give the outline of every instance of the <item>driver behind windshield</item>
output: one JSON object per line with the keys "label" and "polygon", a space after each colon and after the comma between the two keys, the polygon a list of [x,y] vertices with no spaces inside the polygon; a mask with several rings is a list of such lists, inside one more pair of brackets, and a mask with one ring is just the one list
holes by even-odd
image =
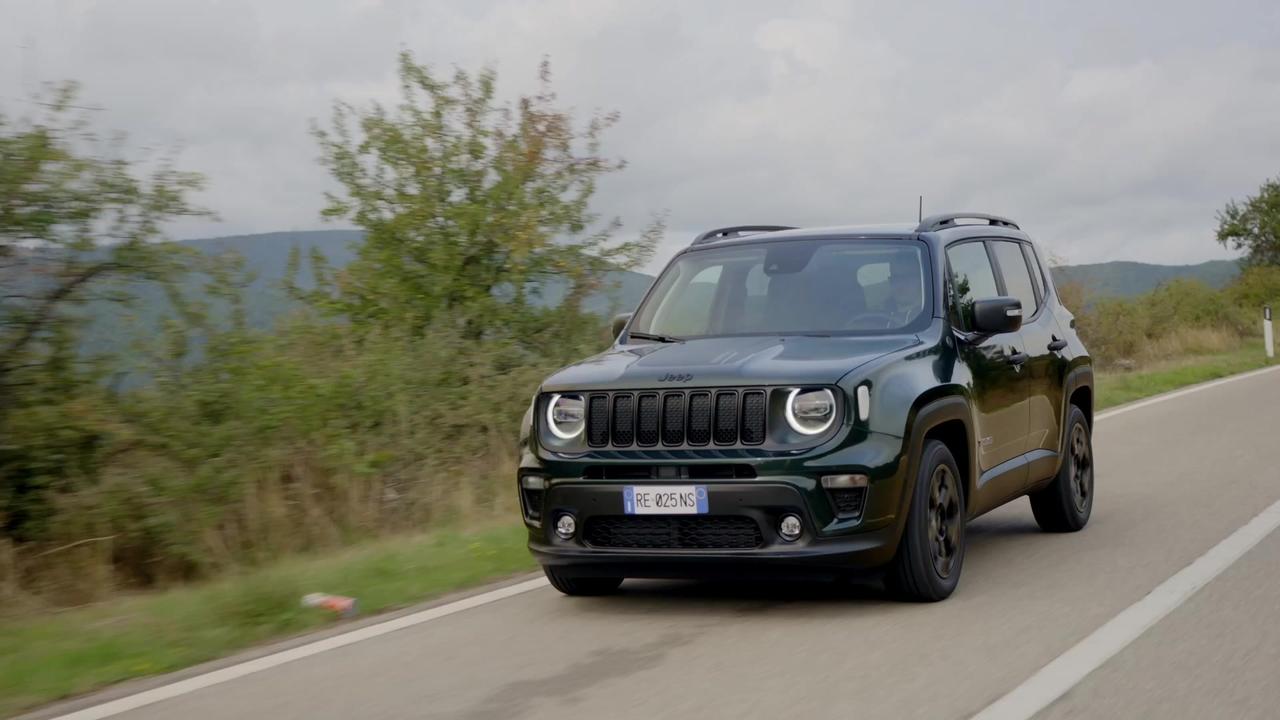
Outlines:
{"label": "driver behind windshield", "polygon": [[895,239],[848,239],[836,238],[719,246],[696,249],[678,256],[657,280],[631,322],[631,332],[691,339],[734,335],[864,333],[905,330],[922,319],[928,288],[922,283],[922,248],[918,242]]}
{"label": "driver behind windshield", "polygon": [[904,254],[897,254],[891,262],[889,279],[890,289],[886,311],[890,318],[889,327],[900,327],[908,325],[922,311],[923,299],[920,265]]}

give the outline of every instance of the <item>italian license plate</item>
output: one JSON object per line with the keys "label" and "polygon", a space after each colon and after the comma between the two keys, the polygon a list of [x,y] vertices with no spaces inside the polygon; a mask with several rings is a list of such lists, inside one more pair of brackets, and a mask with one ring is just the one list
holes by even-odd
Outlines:
{"label": "italian license plate", "polygon": [[648,485],[644,486],[624,486],[624,510],[625,514],[642,515],[704,514],[709,512],[706,487],[698,485]]}

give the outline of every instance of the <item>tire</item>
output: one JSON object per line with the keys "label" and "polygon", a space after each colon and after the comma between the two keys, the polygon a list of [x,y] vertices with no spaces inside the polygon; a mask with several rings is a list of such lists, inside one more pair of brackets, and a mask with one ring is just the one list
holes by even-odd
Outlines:
{"label": "tire", "polygon": [[551,585],[560,592],[568,596],[595,596],[611,594],[617,590],[622,582],[622,578],[600,577],[576,577],[565,573],[548,566],[544,566],[543,570]]}
{"label": "tire", "polygon": [[1029,495],[1034,516],[1041,529],[1047,532],[1075,532],[1081,530],[1090,518],[1094,494],[1094,470],[1090,428],[1081,409],[1072,405],[1068,417],[1065,453],[1058,473],[1048,486]]}
{"label": "tire", "polygon": [[937,602],[950,596],[958,584],[965,551],[965,518],[964,488],[961,474],[949,449],[939,440],[927,440],[922,450],[906,524],[897,552],[888,569],[885,581],[890,592],[901,599],[918,602]]}

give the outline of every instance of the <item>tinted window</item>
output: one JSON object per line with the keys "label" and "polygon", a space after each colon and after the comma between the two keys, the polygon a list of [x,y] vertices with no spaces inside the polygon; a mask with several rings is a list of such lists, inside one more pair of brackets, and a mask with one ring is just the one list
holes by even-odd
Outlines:
{"label": "tinted window", "polygon": [[1031,274],[1035,289],[1037,298],[1043,301],[1045,294],[1045,290],[1042,284],[1043,280],[1038,264],[1035,252],[1030,245],[1023,245],[1023,250],[1028,264],[1031,269]]}
{"label": "tinted window", "polygon": [[953,322],[963,330],[972,330],[973,326],[972,308],[974,300],[998,296],[999,292],[992,267],[983,242],[969,242],[949,247],[947,253],[951,274],[951,285]]}
{"label": "tinted window", "polygon": [[1024,317],[1029,317],[1035,313],[1038,306],[1035,288],[1020,243],[1005,241],[992,241],[991,244],[1005,282],[1006,294],[1021,300]]}
{"label": "tinted window", "polygon": [[929,303],[924,244],[916,241],[793,240],[793,241],[707,248],[682,255],[665,271],[636,315],[632,331],[689,338],[739,334],[872,333],[901,330],[927,319]]}

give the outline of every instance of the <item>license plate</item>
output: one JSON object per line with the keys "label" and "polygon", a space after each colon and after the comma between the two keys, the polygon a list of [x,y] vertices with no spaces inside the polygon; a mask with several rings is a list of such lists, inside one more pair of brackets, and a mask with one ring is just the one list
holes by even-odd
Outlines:
{"label": "license plate", "polygon": [[667,486],[648,485],[644,486],[624,486],[624,510],[625,514],[644,515],[699,514],[709,513],[706,486],[684,485]]}

